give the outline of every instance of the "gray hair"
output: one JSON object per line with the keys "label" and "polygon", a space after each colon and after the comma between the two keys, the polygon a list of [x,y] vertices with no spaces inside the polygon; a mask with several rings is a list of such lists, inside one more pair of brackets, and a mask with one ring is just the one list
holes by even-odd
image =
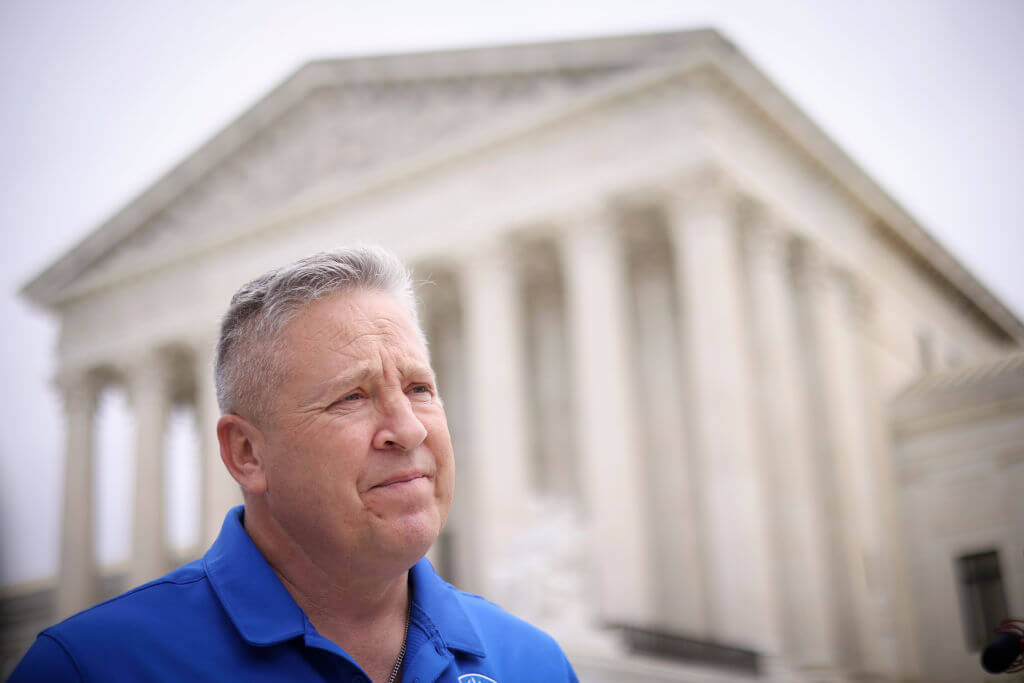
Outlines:
{"label": "gray hair", "polygon": [[223,318],[216,351],[215,380],[218,404],[222,414],[239,413],[248,418],[258,419],[266,415],[269,390],[278,382],[280,370],[277,343],[279,334],[301,309],[324,296],[340,291],[375,290],[388,292],[407,309],[421,339],[426,340],[419,324],[410,272],[398,257],[382,247],[361,245],[312,255],[266,273],[245,284],[235,293]]}

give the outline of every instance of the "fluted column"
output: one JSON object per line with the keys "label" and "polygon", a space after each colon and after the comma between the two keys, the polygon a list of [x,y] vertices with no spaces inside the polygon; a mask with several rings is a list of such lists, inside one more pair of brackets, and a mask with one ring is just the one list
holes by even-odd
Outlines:
{"label": "fluted column", "polygon": [[165,358],[158,352],[153,351],[136,360],[129,368],[127,382],[135,420],[135,457],[136,463],[132,557],[128,582],[133,586],[159,577],[167,570],[165,471],[165,433],[171,401],[170,370]]}
{"label": "fluted column", "polygon": [[908,679],[921,677],[919,658],[906,654],[915,650],[910,596],[911,592],[906,585],[904,532],[898,509],[898,490],[891,453],[890,428],[887,417],[887,400],[880,386],[881,373],[879,359],[884,350],[877,342],[875,298],[866,281],[854,280],[850,289],[853,314],[852,325],[858,357],[861,401],[865,411],[865,432],[869,444],[864,467],[865,484],[869,493],[864,502],[869,515],[866,548],[867,587],[870,598],[870,631],[876,643],[879,673],[894,679]]}
{"label": "fluted column", "polygon": [[531,453],[534,488],[546,496],[564,499],[576,506],[579,502],[580,479],[576,459],[578,451],[573,441],[573,430],[566,427],[571,421],[571,384],[567,365],[565,311],[561,269],[554,245],[545,242],[524,245],[520,250],[524,264],[524,323],[526,328],[528,385],[531,389],[531,399],[527,406],[532,429]]}
{"label": "fluted column", "polygon": [[822,423],[823,489],[831,499],[828,513],[836,584],[834,589],[839,598],[838,611],[843,619],[840,636],[845,648],[845,661],[854,670],[877,671],[880,665],[877,626],[872,618],[869,576],[877,577],[880,558],[876,555],[878,540],[871,519],[874,513],[871,465],[874,445],[866,411],[860,352],[856,335],[854,302],[849,276],[835,269],[815,249],[805,249],[803,261],[811,285],[807,292],[814,343]]}
{"label": "fluted column", "polygon": [[745,240],[754,335],[759,394],[759,428],[766,468],[766,490],[777,551],[776,592],[780,597],[780,629],[784,654],[798,667],[822,671],[831,669],[838,661],[838,635],[835,630],[836,617],[829,590],[826,535],[827,529],[823,519],[823,493],[816,479],[813,422],[808,381],[800,355],[805,348],[805,340],[801,338],[791,270],[790,236],[763,214],[755,215],[746,229]]}
{"label": "fluted column", "polygon": [[451,583],[462,586],[465,578],[473,576],[474,565],[480,562],[466,536],[471,533],[472,511],[461,499],[469,500],[468,487],[462,487],[470,471],[463,466],[470,452],[465,431],[471,424],[467,416],[465,357],[461,308],[459,301],[459,288],[455,277],[447,268],[437,272],[432,271],[430,278],[434,283],[423,292],[421,320],[428,336],[430,355],[444,407],[454,450],[458,483],[456,487],[456,502],[452,507],[443,532],[428,554],[438,571]]}
{"label": "fluted column", "polygon": [[63,522],[62,521],[59,573],[56,594],[56,618],[62,619],[91,605],[98,597],[95,593],[97,571],[94,562],[94,517],[93,513],[94,469],[94,442],[95,418],[99,386],[95,378],[83,372],[67,372],[58,377],[57,384],[62,396],[65,411],[66,433]]}
{"label": "fluted column", "polygon": [[637,393],[643,413],[639,418],[643,432],[642,441],[647,468],[648,508],[651,520],[656,619],[662,625],[676,632],[693,635],[702,634],[705,629],[702,601],[704,590],[695,500],[695,485],[684,419],[685,400],[677,321],[676,292],[669,262],[662,243],[650,248],[633,269],[633,277],[637,348],[634,354],[642,390]]}
{"label": "fluted column", "polygon": [[575,397],[575,419],[580,468],[584,486],[585,505],[595,533],[595,566],[597,570],[599,612],[604,621],[644,624],[654,614],[649,587],[652,581],[649,524],[644,503],[646,494],[634,393],[636,386],[631,359],[625,258],[614,228],[613,218],[608,212],[593,210],[571,219],[574,223],[566,227],[560,243],[566,282],[566,300]]}
{"label": "fluted column", "polygon": [[690,394],[690,422],[702,527],[707,635],[722,642],[774,653],[778,649],[772,571],[765,519],[767,509],[763,496],[762,467],[755,439],[754,384],[743,298],[735,199],[716,177],[707,177],[684,188],[684,192],[673,195],[668,210],[683,323],[683,351]]}
{"label": "fluted column", "polygon": [[526,465],[528,448],[523,359],[523,335],[519,301],[520,290],[516,268],[509,251],[503,244],[494,241],[478,251],[460,268],[460,289],[465,331],[466,377],[470,431],[461,462],[459,505],[470,501],[471,514],[466,516],[470,544],[477,559],[476,576],[465,577],[473,590],[486,591],[497,580],[493,572],[501,570],[492,564],[507,556],[507,543],[519,533],[528,494]]}
{"label": "fluted column", "polygon": [[195,343],[195,380],[195,411],[200,453],[200,542],[203,548],[208,547],[217,537],[228,509],[242,502],[241,494],[237,484],[227,471],[221,460],[216,428],[220,415],[216,394],[214,375],[215,342],[212,338]]}

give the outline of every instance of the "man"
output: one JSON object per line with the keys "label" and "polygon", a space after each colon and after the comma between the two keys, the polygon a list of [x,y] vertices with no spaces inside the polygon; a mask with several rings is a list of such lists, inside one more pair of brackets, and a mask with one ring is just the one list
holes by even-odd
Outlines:
{"label": "man", "polygon": [[166,576],[88,610],[42,632],[10,680],[222,680],[459,681],[576,681],[575,674],[557,644],[548,636],[479,597],[460,592],[441,580],[423,557],[445,524],[453,493],[455,464],[446,419],[417,318],[409,273],[395,257],[382,249],[363,247],[314,255],[255,279],[237,291],[223,320],[216,361],[217,394],[222,414],[217,426],[222,461],[242,489],[245,505],[229,512],[217,541],[202,558]]}

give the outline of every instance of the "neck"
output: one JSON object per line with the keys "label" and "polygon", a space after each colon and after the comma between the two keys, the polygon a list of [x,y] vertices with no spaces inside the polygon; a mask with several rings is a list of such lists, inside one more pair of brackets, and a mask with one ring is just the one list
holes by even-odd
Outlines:
{"label": "neck", "polygon": [[408,587],[408,566],[404,563],[376,563],[371,566],[362,558],[328,558],[311,553],[290,538],[272,521],[247,505],[244,524],[246,531],[298,605],[319,633],[335,643],[353,657],[374,681],[387,679],[405,639],[405,624],[411,598]]}

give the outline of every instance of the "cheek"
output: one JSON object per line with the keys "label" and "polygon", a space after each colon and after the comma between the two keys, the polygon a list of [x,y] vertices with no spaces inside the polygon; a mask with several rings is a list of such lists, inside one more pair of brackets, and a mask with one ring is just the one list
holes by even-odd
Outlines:
{"label": "cheek", "polygon": [[298,500],[304,500],[311,504],[318,504],[324,501],[337,501],[339,496],[356,486],[361,460],[355,430],[326,427],[318,430],[308,430],[294,438],[292,449],[275,458],[272,468],[272,486],[275,482],[279,492],[286,490]]}
{"label": "cheek", "polygon": [[455,465],[453,452],[450,439],[446,430],[432,445],[432,450],[436,459],[438,475],[438,494],[441,499],[450,502],[452,497],[455,484]]}

